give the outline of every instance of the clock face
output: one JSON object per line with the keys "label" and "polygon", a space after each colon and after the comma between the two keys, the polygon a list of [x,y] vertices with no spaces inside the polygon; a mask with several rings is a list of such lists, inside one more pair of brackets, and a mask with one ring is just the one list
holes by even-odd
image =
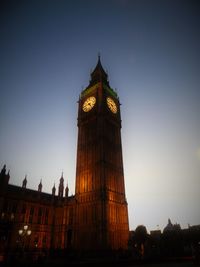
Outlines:
{"label": "clock face", "polygon": [[87,112],[91,110],[94,106],[96,102],[96,98],[93,96],[89,97],[88,97],[83,104],[83,108],[82,106],[84,112]]}
{"label": "clock face", "polygon": [[117,113],[117,107],[115,103],[112,98],[108,97],[107,98],[107,104],[109,108],[113,113]]}

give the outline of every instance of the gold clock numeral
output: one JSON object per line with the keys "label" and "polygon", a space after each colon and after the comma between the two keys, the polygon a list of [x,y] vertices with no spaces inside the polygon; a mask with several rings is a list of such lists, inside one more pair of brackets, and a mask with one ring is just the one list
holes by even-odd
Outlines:
{"label": "gold clock numeral", "polygon": [[112,98],[108,97],[107,98],[107,104],[110,110],[115,114],[117,113],[117,107],[115,103]]}
{"label": "gold clock numeral", "polygon": [[96,102],[96,98],[93,96],[89,97],[88,97],[83,104],[83,106],[82,107],[84,112],[87,112],[91,110],[94,106]]}

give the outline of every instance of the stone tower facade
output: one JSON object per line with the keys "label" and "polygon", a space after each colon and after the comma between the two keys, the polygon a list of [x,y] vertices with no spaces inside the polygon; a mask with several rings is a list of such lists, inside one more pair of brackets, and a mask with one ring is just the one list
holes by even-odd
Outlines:
{"label": "stone tower facade", "polygon": [[94,70],[91,74],[91,79],[88,87],[84,89],[80,95],[78,113],[78,137],[77,156],[75,196],[77,202],[75,224],[75,235],[74,244],[77,249],[112,249],[127,248],[129,230],[127,204],[125,192],[121,138],[121,125],[120,106],[119,99],[115,91],[110,87],[107,74],[103,68],[99,57],[98,62]]}

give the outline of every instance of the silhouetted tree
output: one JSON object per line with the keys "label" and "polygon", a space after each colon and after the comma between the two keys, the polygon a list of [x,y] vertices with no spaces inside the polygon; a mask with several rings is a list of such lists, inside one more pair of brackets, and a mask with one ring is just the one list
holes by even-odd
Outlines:
{"label": "silhouetted tree", "polygon": [[142,257],[144,257],[145,251],[145,244],[146,244],[148,239],[148,235],[146,227],[143,225],[138,225],[140,226],[136,226],[138,227],[136,228],[134,237],[135,241],[135,246],[137,249],[139,253]]}
{"label": "silhouetted tree", "polygon": [[146,227],[144,225],[141,225],[137,226],[137,227],[135,231],[135,237],[136,243],[140,245],[140,244],[144,244],[147,239],[148,236]]}

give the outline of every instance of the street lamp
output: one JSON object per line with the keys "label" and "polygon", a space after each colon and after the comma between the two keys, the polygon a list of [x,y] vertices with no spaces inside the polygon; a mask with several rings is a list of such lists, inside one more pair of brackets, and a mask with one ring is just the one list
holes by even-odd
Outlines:
{"label": "street lamp", "polygon": [[20,236],[30,236],[31,235],[31,231],[32,230],[28,229],[28,225],[24,225],[23,229],[19,229],[18,233],[19,233]]}
{"label": "street lamp", "polygon": [[22,246],[22,250],[24,253],[25,242],[26,244],[26,238],[31,235],[32,231],[29,229],[28,225],[24,225],[23,228],[18,230],[19,235],[21,240]]}

